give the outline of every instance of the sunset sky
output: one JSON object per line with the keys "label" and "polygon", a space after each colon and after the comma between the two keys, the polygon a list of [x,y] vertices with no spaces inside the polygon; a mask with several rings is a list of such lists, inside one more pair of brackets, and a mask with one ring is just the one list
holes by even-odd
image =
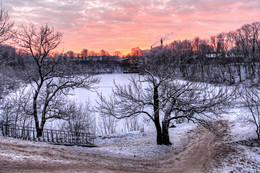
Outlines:
{"label": "sunset sky", "polygon": [[177,39],[191,39],[198,35],[201,38],[208,38],[212,35],[237,29],[244,24],[260,21],[260,0],[2,0],[4,6],[9,13],[12,21],[15,21],[15,26],[34,24],[35,25],[42,25],[47,23],[55,28],[55,30],[63,33],[63,42],[57,50],[65,52],[71,50],[78,52],[85,48],[97,51],[104,49],[112,53],[116,50],[126,53],[133,47],[139,47],[142,49],[148,49],[154,43],[160,40],[161,37],[168,36],[167,43]]}

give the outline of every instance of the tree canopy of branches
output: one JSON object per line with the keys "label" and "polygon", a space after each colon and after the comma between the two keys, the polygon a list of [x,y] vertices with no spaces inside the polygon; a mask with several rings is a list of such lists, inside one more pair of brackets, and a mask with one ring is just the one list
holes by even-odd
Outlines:
{"label": "tree canopy of branches", "polygon": [[62,128],[68,130],[76,135],[80,133],[90,133],[95,134],[95,117],[90,105],[87,101],[87,103],[83,105],[83,104],[76,103],[75,101],[72,101],[67,104],[65,109],[66,115],[65,120],[67,120],[63,123]]}
{"label": "tree canopy of branches", "polygon": [[92,76],[88,76],[82,77],[75,75],[67,64],[62,64],[59,60],[55,59],[48,58],[49,53],[58,47],[62,40],[62,34],[54,31],[55,30],[47,25],[36,27],[32,25],[28,27],[22,26],[19,30],[17,36],[18,41],[20,46],[24,51],[29,52],[33,59],[34,63],[28,70],[27,79],[31,84],[32,92],[32,97],[30,106],[27,109],[28,114],[32,115],[34,119],[37,132],[37,137],[40,138],[45,124],[47,120],[56,119],[61,119],[64,115],[64,111],[62,106],[66,101],[65,97],[69,92],[70,89],[78,88],[80,87],[90,89],[93,84],[98,82],[100,80],[97,78]]}
{"label": "tree canopy of branches", "polygon": [[260,138],[260,89],[256,87],[252,86],[251,87],[245,86],[244,87],[241,93],[242,99],[245,107],[249,109],[251,115],[250,118],[248,118],[249,121],[254,124],[256,128],[256,133],[259,140]]}
{"label": "tree canopy of branches", "polygon": [[[7,76],[5,72],[7,72],[9,69],[8,70],[4,68],[4,65],[7,64],[8,60],[10,60],[9,51],[10,50],[9,47],[1,45],[0,46],[0,99],[8,89],[8,88],[12,88],[15,84],[14,80],[13,80],[8,76]],[[9,18],[8,12],[5,9],[1,7],[0,12],[0,44],[1,44],[8,40],[12,38],[14,34],[13,27],[14,23],[9,21],[10,16]]]}
{"label": "tree canopy of branches", "polygon": [[12,37],[14,33],[12,29],[14,24],[13,22],[9,22],[9,18],[10,18],[7,11],[5,9],[1,8],[0,13],[0,43],[2,43],[8,40]]}
{"label": "tree canopy of branches", "polygon": [[145,75],[131,78],[130,84],[122,86],[116,85],[112,95],[108,98],[104,97],[100,94],[100,100],[99,104],[101,112],[107,115],[115,117],[119,119],[137,116],[141,114],[148,116],[154,123],[157,133],[157,144],[170,145],[171,143],[169,136],[168,130],[174,121],[180,119],[186,119],[198,122],[206,122],[205,118],[211,119],[213,115],[217,116],[224,109],[222,109],[232,96],[232,91],[228,90],[228,88],[215,86],[204,83],[196,83],[180,79],[177,72],[178,64],[174,58],[168,50],[161,49],[151,54],[145,60],[145,66],[140,71]]}

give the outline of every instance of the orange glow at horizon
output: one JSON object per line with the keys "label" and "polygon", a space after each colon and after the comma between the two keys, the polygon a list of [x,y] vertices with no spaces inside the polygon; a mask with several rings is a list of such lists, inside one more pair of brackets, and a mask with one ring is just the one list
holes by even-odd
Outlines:
{"label": "orange glow at horizon", "polygon": [[175,40],[192,39],[196,37],[209,39],[213,35],[238,29],[243,25],[259,21],[260,11],[260,1],[250,0],[245,1],[229,0],[231,1],[221,0],[213,0],[209,1],[199,0],[185,0],[181,1],[171,0],[163,0],[159,1],[149,0],[143,1],[131,0],[96,0],[92,1],[88,0],[77,1],[63,0],[62,2],[57,0],[47,0],[35,1],[27,0],[19,1],[15,0],[11,1],[7,0],[3,0],[3,5],[9,13],[11,21],[15,21],[16,26],[33,24],[36,25],[42,25],[47,23],[63,34],[63,41],[59,46],[56,51],[65,53],[71,50],[76,53],[80,53],[84,49],[93,50],[98,53],[103,49],[112,54],[116,51],[120,51],[124,55],[128,54],[132,48],[137,47],[143,50],[150,49],[151,45],[160,42],[161,38],[170,33],[174,33],[163,43],[168,44]]}

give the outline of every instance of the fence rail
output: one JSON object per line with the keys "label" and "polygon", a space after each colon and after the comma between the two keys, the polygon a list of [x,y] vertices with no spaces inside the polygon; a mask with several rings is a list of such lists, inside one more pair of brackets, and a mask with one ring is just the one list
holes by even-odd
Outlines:
{"label": "fence rail", "polygon": [[41,141],[59,145],[68,145],[89,146],[94,146],[94,141],[95,137],[94,135],[90,133],[72,132],[56,130],[46,129],[43,130],[41,138],[37,138],[37,132],[35,128],[31,127],[25,127],[13,125],[5,124],[0,124],[0,134],[6,137],[18,138],[19,139],[35,141]]}

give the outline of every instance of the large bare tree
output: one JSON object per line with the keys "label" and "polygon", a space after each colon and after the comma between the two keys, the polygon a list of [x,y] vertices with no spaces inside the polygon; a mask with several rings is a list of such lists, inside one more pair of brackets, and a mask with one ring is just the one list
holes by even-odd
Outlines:
{"label": "large bare tree", "polygon": [[[12,30],[14,23],[9,21],[10,16],[9,18],[8,12],[5,9],[1,7],[0,12],[0,44],[1,44],[10,39],[11,38],[12,38],[14,32]],[[2,73],[5,71],[3,64],[6,64],[7,60],[11,57],[5,54],[8,50],[7,51],[6,46],[0,46],[0,99],[6,89],[6,87],[10,87],[8,84],[10,83],[12,86],[14,82],[9,77]]]}
{"label": "large bare tree", "polygon": [[231,97],[232,93],[228,88],[215,86],[204,83],[197,83],[179,79],[178,72],[178,64],[168,51],[160,50],[153,54],[145,60],[145,65],[141,72],[145,75],[131,78],[130,84],[122,86],[116,85],[112,95],[108,98],[104,97],[101,94],[99,104],[101,112],[119,119],[132,117],[142,114],[148,116],[154,123],[157,133],[157,144],[171,145],[168,131],[169,127],[173,125],[174,120],[182,119],[186,119],[198,122],[206,122],[206,119],[210,119],[219,114],[224,109],[222,109]]}
{"label": "large bare tree", "polygon": [[17,37],[20,47],[27,52],[29,52],[32,57],[34,62],[29,70],[28,76],[28,80],[31,84],[32,92],[32,98],[31,105],[28,110],[28,113],[34,117],[35,125],[37,132],[37,137],[40,138],[45,124],[47,120],[56,119],[62,119],[65,115],[63,104],[64,105],[66,101],[66,95],[69,94],[69,90],[72,89],[81,87],[84,88],[91,89],[91,86],[99,81],[99,79],[95,77],[87,75],[83,76],[79,76],[72,71],[68,66],[68,64],[64,64],[57,59],[48,57],[51,51],[57,48],[57,46],[61,43],[62,39],[62,34],[54,31],[54,28],[49,27],[47,24],[42,26],[36,27],[32,25],[28,27],[24,26],[21,27],[18,32]]}

